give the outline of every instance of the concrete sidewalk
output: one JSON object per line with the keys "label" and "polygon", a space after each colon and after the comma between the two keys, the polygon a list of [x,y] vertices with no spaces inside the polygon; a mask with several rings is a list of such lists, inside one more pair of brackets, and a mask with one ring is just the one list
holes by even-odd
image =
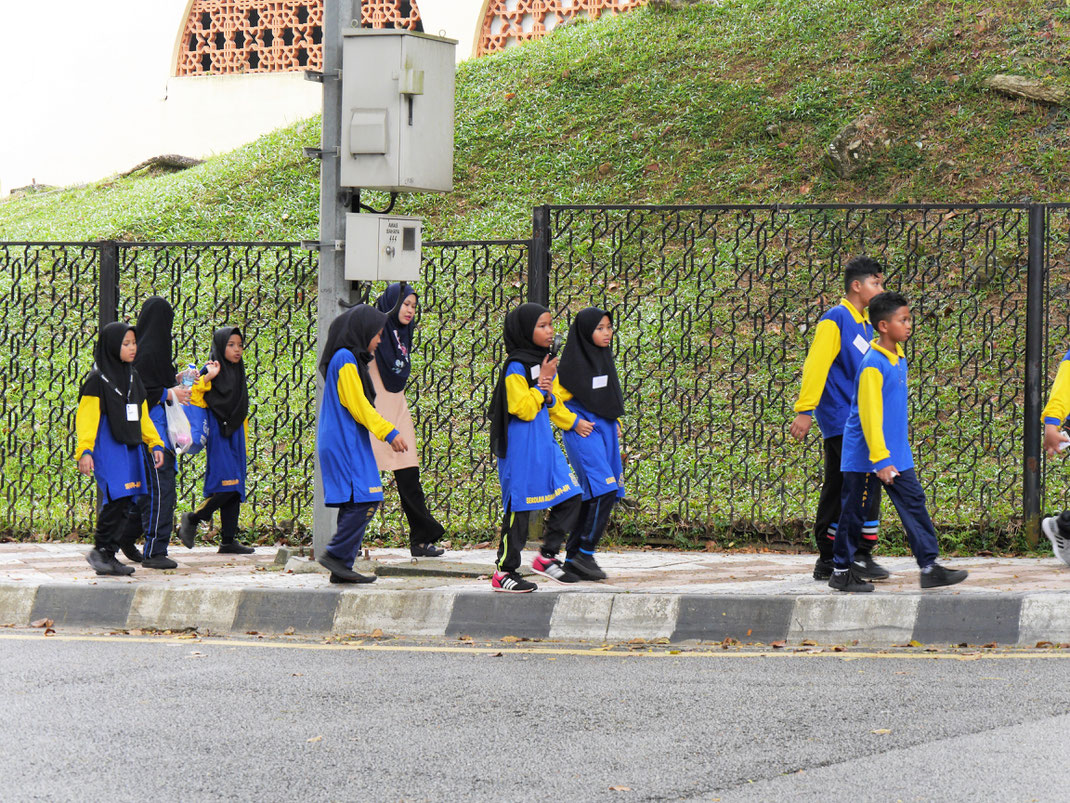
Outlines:
{"label": "concrete sidewalk", "polygon": [[[920,591],[916,566],[911,558],[880,558],[894,575],[870,594],[843,595],[812,579],[813,555],[735,554],[641,550],[601,552],[597,559],[610,576],[607,581],[563,586],[538,577],[539,591],[525,595],[492,593],[488,580],[495,554],[490,550],[452,550],[442,559],[411,559],[406,550],[374,549],[371,563],[356,568],[381,575],[371,586],[332,586],[314,564],[299,558],[276,564],[276,548],[259,548],[250,556],[218,555],[213,547],[170,549],[180,568],[165,572],[140,568],[129,578],[97,577],[84,560],[89,545],[65,543],[0,544],[0,624],[20,626],[50,618],[56,627],[171,629],[197,628],[200,632],[334,634],[382,632],[400,636],[505,637],[598,641],[649,640],[762,643],[811,641],[870,645],[967,643],[1034,646],[1039,642],[1070,643],[1070,568],[1057,559],[952,558],[944,563],[971,571],[965,583],[946,589]],[[425,571],[445,571],[449,576],[421,575]]]}

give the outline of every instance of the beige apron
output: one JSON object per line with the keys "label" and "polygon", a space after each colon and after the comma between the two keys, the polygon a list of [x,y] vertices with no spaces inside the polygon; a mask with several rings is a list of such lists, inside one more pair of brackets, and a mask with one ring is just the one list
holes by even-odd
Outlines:
{"label": "beige apron", "polygon": [[408,452],[395,453],[390,444],[378,440],[373,434],[370,438],[377,465],[384,472],[419,466],[419,453],[416,441],[413,421],[403,392],[392,393],[384,389],[378,370],[377,363],[373,360],[368,366],[376,393],[375,408],[382,417],[394,425],[409,446]]}

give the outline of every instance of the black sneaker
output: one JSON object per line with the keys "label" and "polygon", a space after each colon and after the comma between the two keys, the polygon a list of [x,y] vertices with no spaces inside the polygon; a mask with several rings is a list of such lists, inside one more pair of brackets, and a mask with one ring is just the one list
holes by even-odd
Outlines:
{"label": "black sneaker", "polygon": [[255,553],[255,549],[235,541],[230,542],[225,542],[221,544],[218,550],[218,553],[227,554],[251,554]]}
{"label": "black sneaker", "polygon": [[517,593],[529,593],[534,592],[537,588],[536,584],[526,580],[518,574],[514,572],[505,573],[499,571],[494,573],[491,580],[492,590],[496,592]]}
{"label": "black sneaker", "polygon": [[532,562],[532,571],[546,577],[556,582],[564,584],[572,584],[580,581],[580,577],[564,568],[558,559],[546,557],[540,553],[535,556]]}
{"label": "black sneaker", "polygon": [[845,571],[837,572],[833,572],[828,584],[830,588],[839,591],[851,593],[870,592],[874,590],[873,584],[862,580],[857,575],[853,567]]}
{"label": "black sneaker", "polygon": [[967,570],[960,570],[950,569],[933,562],[928,572],[923,571],[920,576],[920,580],[921,588],[926,589],[953,585],[962,582],[968,575]]}
{"label": "black sneaker", "polygon": [[860,579],[867,580],[882,580],[887,579],[890,575],[889,571],[875,561],[871,554],[857,555],[852,563],[856,574]]}
{"label": "black sneaker", "polygon": [[363,584],[372,583],[377,580],[377,576],[373,575],[362,575],[356,572],[350,571],[344,576],[331,572],[329,582],[333,584]]}
{"label": "black sneaker", "polygon": [[86,559],[89,564],[98,575],[110,575],[115,574],[107,553],[101,549],[94,548],[87,554]]}
{"label": "black sneaker", "polygon": [[[315,560],[332,574],[332,582],[361,582],[362,575],[354,571],[341,560],[333,556],[326,552]],[[336,575],[340,580],[333,580]]]}
{"label": "black sneaker", "polygon": [[444,549],[437,547],[431,542],[426,544],[417,544],[410,546],[410,555],[414,557],[440,557],[445,553]]}
{"label": "black sneaker", "polygon": [[146,568],[161,570],[174,569],[178,566],[177,562],[165,555],[157,555],[144,558],[141,565]]}
{"label": "black sneaker", "polygon": [[194,541],[197,529],[197,522],[193,517],[192,513],[187,512],[182,514],[178,534],[181,542],[187,549],[192,549],[194,545]]}
{"label": "black sneaker", "polygon": [[813,572],[813,579],[820,581],[825,580],[829,580],[832,576],[834,567],[834,563],[832,558],[827,559],[819,557],[815,564]]}
{"label": "black sneaker", "polygon": [[563,567],[585,581],[598,581],[606,579],[607,575],[600,567],[592,556],[580,553],[568,559],[563,563]]}
{"label": "black sneaker", "polygon": [[120,549],[126,558],[131,561],[137,563],[142,563],[144,558],[143,553],[137,547],[135,538],[122,538],[119,543]]}

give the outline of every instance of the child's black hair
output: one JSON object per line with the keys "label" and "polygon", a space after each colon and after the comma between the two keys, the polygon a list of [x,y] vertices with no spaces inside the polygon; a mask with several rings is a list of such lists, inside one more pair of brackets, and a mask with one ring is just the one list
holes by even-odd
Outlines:
{"label": "child's black hair", "polygon": [[882,275],[884,271],[882,265],[871,257],[865,256],[856,256],[849,260],[845,266],[844,281],[845,291],[850,292],[852,283],[857,280],[863,280],[868,276],[877,276]]}
{"label": "child's black hair", "polygon": [[879,322],[890,319],[897,309],[910,304],[902,293],[887,291],[876,295],[869,303],[869,317],[874,329],[878,327]]}

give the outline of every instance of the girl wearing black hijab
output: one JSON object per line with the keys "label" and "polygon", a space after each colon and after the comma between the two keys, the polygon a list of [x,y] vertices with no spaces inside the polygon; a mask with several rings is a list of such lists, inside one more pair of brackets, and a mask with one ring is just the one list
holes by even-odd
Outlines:
{"label": "girl wearing black hijab", "polygon": [[576,418],[572,427],[562,434],[569,461],[578,476],[583,493],[577,528],[573,530],[566,544],[565,567],[585,580],[601,580],[607,577],[595,560],[594,552],[607,525],[614,503],[624,495],[623,474],[619,440],[620,429],[619,420],[624,411],[623,396],[616,371],[611,345],[613,330],[610,313],[592,306],[581,311],[574,318],[561,359],[559,372],[554,381],[553,391]]}
{"label": "girl wearing black hijab", "polygon": [[[119,546],[126,556],[146,567],[160,570],[176,568],[178,564],[167,556],[168,544],[173,531],[176,502],[176,459],[174,445],[169,441],[165,405],[189,403],[189,390],[181,386],[172,358],[172,329],[174,313],[170,303],[160,296],[152,296],[144,302],[137,320],[137,354],[133,364],[145,387],[150,418],[164,444],[164,463],[158,470],[150,463],[146,465],[147,488],[144,495],[136,497],[129,511]],[[144,556],[137,547],[136,542],[143,532],[145,536]]]}
{"label": "girl wearing black hijab", "polygon": [[240,505],[246,498],[247,457],[246,453],[249,404],[245,367],[242,361],[244,339],[238,327],[224,326],[215,331],[206,372],[193,387],[191,403],[208,409],[207,468],[204,485],[205,502],[195,511],[183,514],[179,531],[180,540],[188,548],[192,548],[199,523],[210,522],[216,509],[220,511],[221,529],[221,542],[218,552],[228,554],[251,554],[256,550],[236,541]]}
{"label": "girl wearing black hijab", "polygon": [[95,365],[82,385],[76,417],[77,445],[75,455],[80,473],[94,475],[97,481],[101,503],[96,525],[95,546],[86,559],[98,575],[130,575],[135,569],[120,562],[114,557],[127,513],[133,498],[145,493],[146,479],[142,443],[152,450],[154,468],[159,468],[163,462],[163,444],[149,418],[145,389],[133,365],[137,349],[135,328],[124,323],[109,323],[101,330],[95,352]]}
{"label": "girl wearing black hijab", "polygon": [[535,591],[536,585],[517,575],[531,512],[549,508],[542,547],[532,562],[533,571],[561,583],[575,583],[581,578],[564,568],[556,556],[579,511],[581,490],[553,436],[551,422],[566,430],[579,421],[550,390],[558,361],[549,354],[554,335],[550,310],[537,304],[526,303],[506,314],[504,335],[507,356],[501,368],[489,409],[491,450],[497,458],[504,514],[496,569],[491,581],[493,591],[520,593]]}
{"label": "girl wearing black hijab", "polygon": [[410,554],[417,557],[440,557],[445,551],[433,545],[444,533],[444,529],[428,509],[419,474],[419,451],[416,445],[415,429],[404,392],[410,374],[414,323],[417,307],[417,294],[407,284],[391,284],[375,303],[376,309],[386,314],[387,318],[379,345],[374,351],[375,359],[368,367],[375,390],[375,409],[385,419],[392,422],[412,447],[405,453],[394,452],[389,444],[376,440],[370,443],[380,470],[394,472],[401,504],[410,528]]}
{"label": "girl wearing black hijab", "polygon": [[410,444],[395,426],[375,411],[376,392],[369,369],[387,321],[387,315],[367,305],[361,304],[351,308],[332,322],[319,365],[324,385],[317,432],[317,453],[319,457],[325,505],[338,508],[337,531],[317,561],[330,571],[330,583],[371,583],[377,578],[373,575],[366,576],[353,571],[353,564],[360,551],[365,529],[383,497],[380,473],[371,445],[370,434],[389,444],[395,453],[406,453]]}

